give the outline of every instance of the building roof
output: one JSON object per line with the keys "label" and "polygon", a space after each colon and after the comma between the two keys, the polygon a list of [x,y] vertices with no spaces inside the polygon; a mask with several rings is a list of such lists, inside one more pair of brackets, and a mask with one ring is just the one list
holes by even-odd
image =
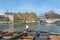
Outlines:
{"label": "building roof", "polygon": [[13,13],[9,12],[5,12],[5,15],[13,15]]}

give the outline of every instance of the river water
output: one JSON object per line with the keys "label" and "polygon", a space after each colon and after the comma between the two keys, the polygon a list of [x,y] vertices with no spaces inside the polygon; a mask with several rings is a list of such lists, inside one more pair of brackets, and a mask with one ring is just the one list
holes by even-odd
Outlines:
{"label": "river water", "polygon": [[[48,30],[48,32],[51,32],[60,33],[60,26],[55,24],[48,24],[44,25],[36,24],[28,24],[29,25],[29,29],[34,30],[40,31],[43,30]],[[13,30],[20,31],[25,30],[25,26],[26,24],[0,24],[0,30],[4,31],[5,30],[10,30],[8,31]]]}
{"label": "river water", "polygon": [[[49,24],[43,25],[37,24],[27,24],[28,25],[29,25],[29,29],[32,30],[42,31],[43,30],[48,30],[48,32],[51,32],[60,33],[60,26],[55,24]],[[20,31],[25,30],[25,28],[26,24],[5,24],[0,24],[0,31],[3,30],[1,31],[7,30],[9,31],[13,30]],[[38,40],[43,40],[45,39],[40,38],[35,39]],[[16,39],[10,39],[13,40],[18,40]],[[4,39],[0,39],[1,40],[6,40]]]}

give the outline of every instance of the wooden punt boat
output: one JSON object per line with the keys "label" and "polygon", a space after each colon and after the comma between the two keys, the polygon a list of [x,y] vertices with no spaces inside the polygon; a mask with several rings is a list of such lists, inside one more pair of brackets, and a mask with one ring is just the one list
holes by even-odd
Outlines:
{"label": "wooden punt boat", "polygon": [[58,36],[50,35],[49,38],[50,36],[50,40],[60,40],[60,36]]}
{"label": "wooden punt boat", "polygon": [[4,39],[8,39],[12,38],[12,36],[3,36]]}
{"label": "wooden punt boat", "polygon": [[7,39],[15,38],[16,37],[20,35],[21,34],[13,33],[7,33],[9,34],[4,34],[2,38]]}
{"label": "wooden punt boat", "polygon": [[13,37],[9,35],[8,35],[4,35],[3,38],[5,39],[9,39]]}
{"label": "wooden punt boat", "polygon": [[40,31],[40,33],[48,33],[48,30],[42,30],[44,31]]}
{"label": "wooden punt boat", "polygon": [[0,31],[0,38],[2,38],[4,34],[8,33],[6,32],[8,31]]}
{"label": "wooden punt boat", "polygon": [[50,40],[60,40],[60,36],[59,33],[51,32],[49,36]]}
{"label": "wooden punt boat", "polygon": [[50,35],[60,36],[59,35],[59,33],[57,33],[51,32]]}
{"label": "wooden punt boat", "polygon": [[31,36],[27,36],[23,37],[18,39],[19,40],[33,40],[33,37]]}

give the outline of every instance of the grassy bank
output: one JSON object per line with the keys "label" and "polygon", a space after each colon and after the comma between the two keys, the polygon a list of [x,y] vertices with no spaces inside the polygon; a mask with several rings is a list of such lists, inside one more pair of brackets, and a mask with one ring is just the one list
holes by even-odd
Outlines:
{"label": "grassy bank", "polygon": [[15,22],[9,21],[0,21],[0,24],[10,24]]}

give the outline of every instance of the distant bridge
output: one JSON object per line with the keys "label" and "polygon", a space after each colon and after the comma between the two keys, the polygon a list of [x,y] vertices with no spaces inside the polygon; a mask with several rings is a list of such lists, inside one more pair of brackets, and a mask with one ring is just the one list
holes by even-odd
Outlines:
{"label": "distant bridge", "polygon": [[54,23],[58,21],[60,21],[60,19],[46,19],[45,18],[46,22],[50,23]]}

